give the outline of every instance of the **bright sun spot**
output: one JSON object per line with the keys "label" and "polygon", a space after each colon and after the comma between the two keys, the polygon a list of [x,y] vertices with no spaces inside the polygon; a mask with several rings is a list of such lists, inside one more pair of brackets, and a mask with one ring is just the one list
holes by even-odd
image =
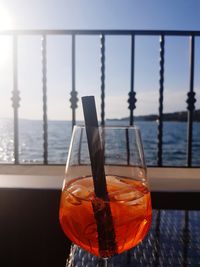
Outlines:
{"label": "bright sun spot", "polygon": [[[11,53],[12,46],[12,42],[11,38],[5,35],[0,35],[0,67],[4,67]],[[12,29],[13,25],[12,19],[9,13],[5,8],[0,6],[0,31],[11,29]]]}
{"label": "bright sun spot", "polygon": [[12,19],[9,13],[4,7],[0,7],[0,30],[6,30],[11,29],[13,25],[12,26],[13,22],[12,24]]}

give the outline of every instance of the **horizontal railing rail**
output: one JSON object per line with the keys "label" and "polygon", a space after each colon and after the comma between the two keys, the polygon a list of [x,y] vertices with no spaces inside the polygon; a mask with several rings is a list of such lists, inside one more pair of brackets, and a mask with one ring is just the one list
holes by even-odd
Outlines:
{"label": "horizontal railing rail", "polygon": [[200,36],[200,31],[195,31],[175,30],[113,30],[109,29],[105,30],[106,29],[87,30],[81,29],[83,30],[63,29],[33,29],[31,30],[2,30],[0,31],[0,35],[45,35],[43,34],[50,35],[98,35],[102,34],[107,35],[133,35],[131,34],[138,35],[149,35],[147,36],[155,35],[159,35],[178,36],[189,36],[191,35]]}
{"label": "horizontal railing rail", "polygon": [[187,157],[186,166],[191,167],[192,165],[192,152],[193,130],[193,117],[196,99],[195,98],[194,84],[195,38],[200,36],[200,31],[184,31],[162,30],[89,30],[45,30],[8,30],[0,31],[0,35],[9,36],[13,37],[13,92],[12,102],[14,113],[14,164],[20,164],[19,156],[18,117],[18,113],[20,101],[20,91],[18,87],[18,37],[26,35],[37,35],[41,36],[42,75],[43,108],[43,163],[48,165],[48,130],[47,107],[47,44],[46,40],[47,36],[56,35],[67,35],[71,36],[71,46],[72,60],[71,64],[72,76],[71,95],[70,99],[72,112],[72,128],[76,123],[76,112],[78,100],[78,93],[76,90],[76,37],[82,35],[99,35],[100,55],[100,61],[101,105],[101,125],[105,125],[105,41],[108,36],[116,35],[121,36],[131,36],[131,48],[130,83],[130,90],[127,97],[130,113],[130,119],[129,124],[134,125],[134,111],[136,107],[137,98],[134,84],[135,66],[135,36],[160,36],[159,69],[159,79],[158,84],[159,96],[157,142],[157,166],[163,166],[163,110],[164,90],[165,68],[165,38],[168,36],[187,36],[190,44],[190,74],[189,72],[190,82],[186,101],[188,105],[187,147]]}

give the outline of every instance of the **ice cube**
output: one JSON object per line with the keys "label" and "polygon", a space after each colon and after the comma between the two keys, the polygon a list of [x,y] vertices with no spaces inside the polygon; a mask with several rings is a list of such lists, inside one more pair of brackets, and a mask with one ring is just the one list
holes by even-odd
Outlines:
{"label": "ice cube", "polygon": [[73,205],[80,205],[81,204],[81,200],[76,197],[70,193],[68,192],[66,192],[65,197],[65,202],[69,203]]}
{"label": "ice cube", "polygon": [[140,197],[140,198],[130,201],[125,202],[124,201],[125,205],[129,206],[144,205],[144,201],[143,197]]}
{"label": "ice cube", "polygon": [[106,180],[107,180],[107,187],[109,195],[109,196],[112,200],[114,194],[116,194],[114,193],[122,190],[126,190],[128,187],[131,191],[132,186],[130,185],[129,185],[119,178],[115,176],[108,176]]}
{"label": "ice cube", "polygon": [[135,190],[132,188],[131,192],[129,188],[125,189],[127,190],[121,190],[117,192],[116,191],[114,197],[116,201],[119,201],[123,203],[126,202],[126,203],[132,201],[134,201],[140,199],[143,195],[143,193],[139,191]]}
{"label": "ice cube", "polygon": [[86,187],[79,184],[75,185],[77,184],[73,185],[69,188],[68,187],[68,192],[77,198],[83,200],[88,200],[88,199],[91,194],[91,190],[90,188],[86,188]]}
{"label": "ice cube", "polygon": [[115,176],[107,176],[106,180],[107,182],[108,187],[109,185],[113,187],[111,188],[117,187],[115,188],[120,188],[127,187],[127,184],[125,183],[119,178]]}

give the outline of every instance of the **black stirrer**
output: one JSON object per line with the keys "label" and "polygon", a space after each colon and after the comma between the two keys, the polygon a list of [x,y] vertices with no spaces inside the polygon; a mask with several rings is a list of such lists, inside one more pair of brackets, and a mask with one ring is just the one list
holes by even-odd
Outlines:
{"label": "black stirrer", "polygon": [[85,123],[86,132],[92,172],[94,186],[95,198],[92,203],[95,218],[97,226],[99,249],[100,257],[107,257],[116,254],[117,250],[115,238],[115,234],[113,220],[109,202],[109,199],[107,190],[105,173],[104,168],[104,155],[100,138],[95,101],[94,96],[86,96],[82,97],[82,101]]}

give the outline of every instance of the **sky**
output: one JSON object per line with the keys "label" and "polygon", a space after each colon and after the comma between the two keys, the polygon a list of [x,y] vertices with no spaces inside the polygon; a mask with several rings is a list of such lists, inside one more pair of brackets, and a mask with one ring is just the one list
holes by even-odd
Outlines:
{"label": "sky", "polygon": [[[140,29],[161,30],[200,30],[200,0],[170,0],[166,1],[156,0],[98,0],[39,0],[0,0],[0,30],[11,29],[128,29],[135,30]],[[47,36],[47,73],[48,119],[71,120],[71,112],[69,99],[71,90],[71,38],[64,36]],[[106,36],[105,46],[106,50],[105,72],[106,81],[106,118],[121,118],[129,115],[127,97],[130,90],[130,36]],[[41,54],[41,36],[21,36],[18,41],[18,86],[21,98],[19,112],[20,118],[37,119],[42,119],[42,77]],[[150,37],[136,36],[135,51],[135,80],[134,87],[137,99],[135,115],[158,114],[159,64],[159,40],[157,36]],[[186,110],[186,95],[189,89],[189,42],[187,37],[166,37],[164,96],[164,112]],[[76,87],[79,99],[77,113],[77,119],[82,119],[81,96],[91,94],[96,96],[98,114],[100,114],[100,47],[99,36],[85,37],[78,36],[76,40]],[[0,117],[13,117],[11,98],[13,87],[12,56],[12,39],[8,36],[0,35],[0,97],[1,101],[0,110]],[[196,38],[195,79],[195,88],[197,101],[196,108],[200,108],[200,78],[198,78],[200,71],[200,38]]]}

